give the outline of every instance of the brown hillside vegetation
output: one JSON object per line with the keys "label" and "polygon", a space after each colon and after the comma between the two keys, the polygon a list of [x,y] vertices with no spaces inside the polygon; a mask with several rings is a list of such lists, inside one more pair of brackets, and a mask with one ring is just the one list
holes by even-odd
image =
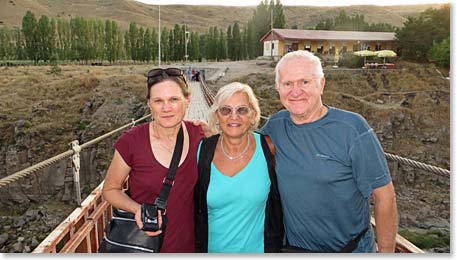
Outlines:
{"label": "brown hillside vegetation", "polygon": [[[62,0],[58,1],[48,0],[0,0],[0,23],[12,27],[21,27],[22,19],[27,10],[33,11],[38,20],[41,15],[56,18],[67,18],[79,16],[104,20],[108,19],[117,21],[123,30],[127,29],[131,21],[145,27],[158,27],[158,5],[148,5],[132,0]],[[345,10],[348,15],[363,14],[367,22],[372,23],[386,22],[398,27],[402,26],[408,15],[417,15],[429,7],[440,8],[439,4],[431,4],[427,5],[393,6],[386,7],[365,5],[361,6],[335,7],[284,6],[287,26],[296,26],[300,29],[315,26],[321,19],[336,17],[341,10]],[[252,16],[255,6],[243,7],[209,6],[170,5],[161,5],[161,24],[170,28],[175,24],[188,24],[191,31],[206,32],[209,26],[216,26],[220,28],[226,28],[238,20],[243,27]]]}

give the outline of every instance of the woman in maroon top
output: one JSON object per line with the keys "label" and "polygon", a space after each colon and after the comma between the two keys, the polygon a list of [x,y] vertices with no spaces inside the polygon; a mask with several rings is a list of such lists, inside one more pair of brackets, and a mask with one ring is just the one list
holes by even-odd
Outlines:
{"label": "woman in maroon top", "polygon": [[[196,126],[191,122],[183,121],[191,96],[189,88],[181,70],[176,68],[154,69],[148,72],[148,105],[152,114],[153,121],[139,125],[125,132],[114,145],[115,151],[113,158],[106,175],[103,190],[103,197],[115,207],[135,214],[135,219],[140,229],[143,225],[141,218],[141,203],[153,204],[160,191],[163,180],[167,173],[174,149],[179,129],[182,125],[184,132],[184,141],[182,155],[175,178],[175,182],[169,194],[166,212],[168,220],[161,252],[194,252],[195,245],[194,224],[194,189],[197,179],[197,165],[196,155],[199,142],[203,136],[203,132],[200,126]],[[122,191],[122,184],[128,175],[131,198]],[[158,235],[161,230],[154,232],[145,232],[149,235]]]}

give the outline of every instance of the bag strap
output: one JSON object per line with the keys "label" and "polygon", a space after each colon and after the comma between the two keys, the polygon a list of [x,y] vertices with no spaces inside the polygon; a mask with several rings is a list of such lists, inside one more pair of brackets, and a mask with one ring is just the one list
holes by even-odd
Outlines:
{"label": "bag strap", "polygon": [[166,209],[168,196],[171,189],[174,184],[174,180],[177,170],[182,153],[184,138],[183,133],[183,129],[182,124],[178,133],[176,142],[173,154],[167,175],[163,180],[162,188],[159,194],[154,203],[159,209],[164,210]]}
{"label": "bag strap", "polygon": [[265,139],[267,143],[271,153],[274,157],[275,154],[275,147],[271,140],[271,138],[267,135],[265,135]]}
{"label": "bag strap", "polygon": [[343,253],[347,253],[352,252],[358,247],[358,244],[363,235],[368,231],[368,227],[367,227],[361,232],[353,239],[348,242],[339,252]]}

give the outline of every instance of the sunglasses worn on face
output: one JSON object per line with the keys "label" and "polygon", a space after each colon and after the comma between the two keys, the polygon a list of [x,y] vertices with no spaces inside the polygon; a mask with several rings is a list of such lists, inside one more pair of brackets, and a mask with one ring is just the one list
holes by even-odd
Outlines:
{"label": "sunglasses worn on face", "polygon": [[250,109],[248,106],[244,106],[244,105],[242,106],[233,107],[227,106],[223,106],[218,109],[218,111],[222,116],[226,116],[230,115],[234,112],[239,116],[243,116],[247,115],[250,111]]}
{"label": "sunglasses worn on face", "polygon": [[184,80],[184,75],[182,70],[178,68],[167,68],[165,69],[159,68],[155,69],[151,69],[147,74],[147,79],[148,85],[154,83],[160,79],[170,77],[182,77]]}

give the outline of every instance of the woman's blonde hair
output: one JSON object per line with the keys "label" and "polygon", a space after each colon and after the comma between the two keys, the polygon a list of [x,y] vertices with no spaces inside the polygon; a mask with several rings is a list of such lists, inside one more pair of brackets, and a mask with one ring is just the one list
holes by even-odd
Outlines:
{"label": "woman's blonde hair", "polygon": [[215,128],[221,134],[221,128],[220,128],[217,116],[217,111],[226,100],[231,97],[235,94],[240,92],[246,94],[248,98],[249,106],[255,112],[254,121],[251,125],[249,131],[253,131],[257,129],[259,124],[261,114],[258,100],[255,95],[252,89],[249,85],[238,82],[232,82],[220,88],[217,93],[213,104],[210,108],[208,114],[209,122],[209,126],[214,129]]}

